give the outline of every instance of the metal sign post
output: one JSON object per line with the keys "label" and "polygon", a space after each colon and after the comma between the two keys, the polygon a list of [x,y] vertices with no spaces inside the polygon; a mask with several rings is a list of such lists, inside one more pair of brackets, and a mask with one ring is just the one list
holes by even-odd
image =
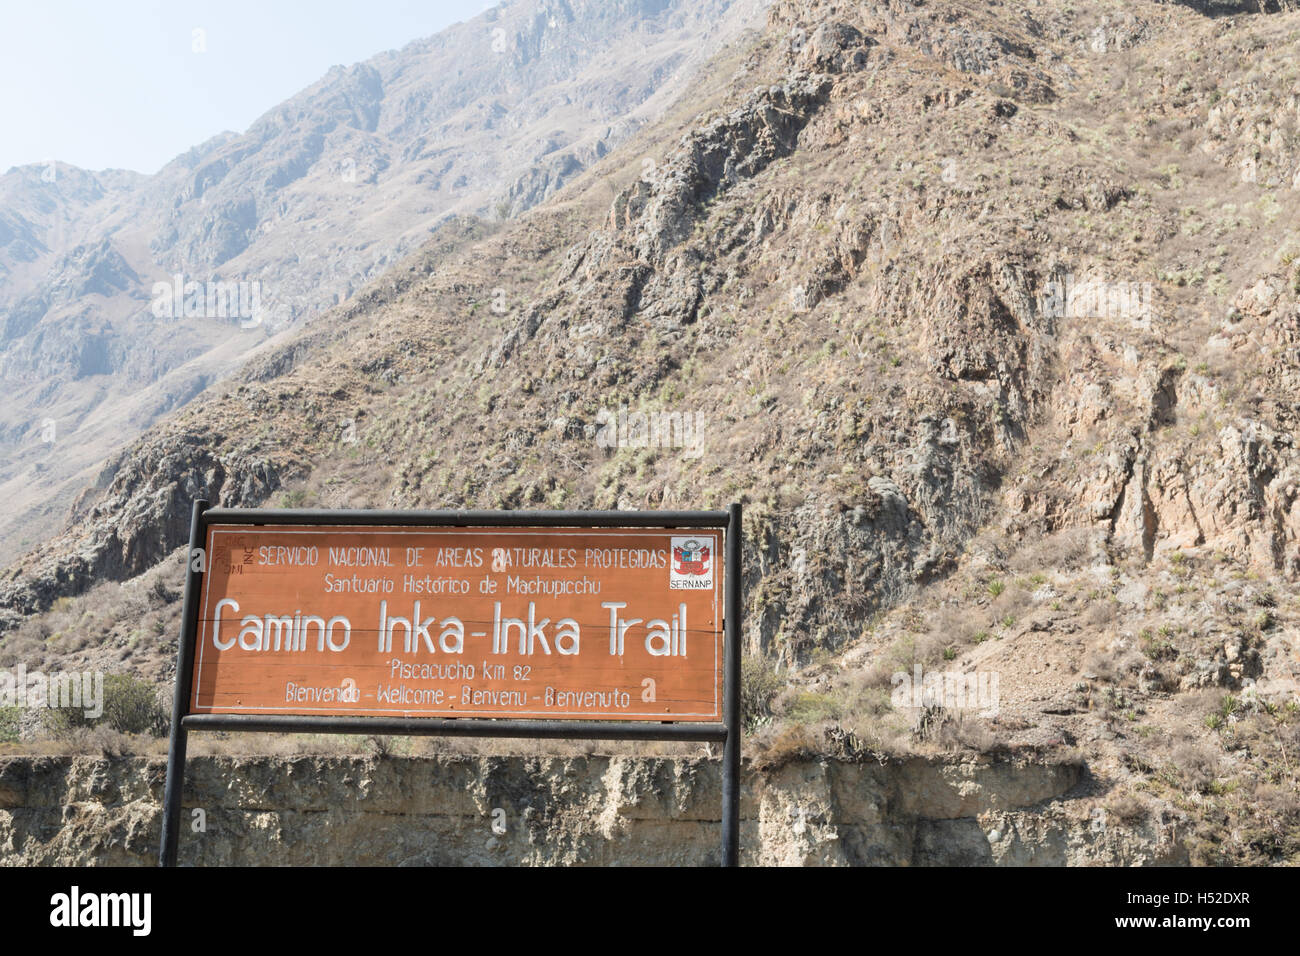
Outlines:
{"label": "metal sign post", "polygon": [[723,744],[722,863],[736,867],[739,858],[741,509],[738,503],[721,512],[468,512],[256,510],[221,509],[194,502],[165,791],[160,866],[176,865],[188,732],[202,730],[533,738],[717,741]]}

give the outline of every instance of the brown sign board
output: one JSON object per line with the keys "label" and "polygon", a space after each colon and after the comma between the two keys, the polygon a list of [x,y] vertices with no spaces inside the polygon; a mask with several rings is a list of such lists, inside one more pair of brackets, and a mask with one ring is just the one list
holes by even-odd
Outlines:
{"label": "brown sign board", "polygon": [[723,532],[718,529],[665,528],[435,527],[217,524],[208,524],[188,714],[489,718],[715,722],[723,718]]}

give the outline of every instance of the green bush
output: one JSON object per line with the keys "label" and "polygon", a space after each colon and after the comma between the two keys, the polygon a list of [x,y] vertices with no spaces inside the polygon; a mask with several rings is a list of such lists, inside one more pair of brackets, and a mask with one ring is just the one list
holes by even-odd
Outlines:
{"label": "green bush", "polygon": [[146,734],[157,737],[165,736],[168,732],[170,716],[167,710],[159,703],[157,689],[151,682],[128,675],[105,675],[103,686],[103,714],[96,718],[88,718],[82,709],[64,708],[49,711],[47,725],[54,732],[64,732],[80,727],[91,727],[105,725],[123,734]]}
{"label": "green bush", "polygon": [[785,715],[793,722],[799,724],[809,724],[838,719],[843,715],[843,709],[839,701],[830,694],[805,691],[798,694],[790,700]]}
{"label": "green bush", "polygon": [[157,689],[152,683],[126,675],[112,675],[105,678],[105,710],[103,719],[117,731],[129,734],[147,734],[158,737],[165,736],[169,729],[170,713],[159,702]]}
{"label": "green bush", "polygon": [[742,721],[747,729],[752,730],[770,718],[772,701],[785,685],[785,681],[780,677],[771,661],[760,655],[747,655],[741,662],[741,701]]}
{"label": "green bush", "polygon": [[20,720],[20,709],[14,705],[7,707],[0,707],[0,743],[14,743],[19,740]]}

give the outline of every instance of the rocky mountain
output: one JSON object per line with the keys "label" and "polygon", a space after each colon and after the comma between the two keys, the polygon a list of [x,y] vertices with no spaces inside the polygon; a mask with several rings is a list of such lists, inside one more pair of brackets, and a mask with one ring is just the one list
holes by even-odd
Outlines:
{"label": "rocky mountain", "polygon": [[515,0],[432,37],[347,68],[336,67],[320,81],[261,117],[243,135],[222,134],[178,157],[152,177],[119,171],[89,172],[58,163],[13,169],[0,178],[0,374],[10,398],[0,415],[0,493],[8,503],[0,522],[0,560],[8,561],[61,529],[76,493],[95,481],[105,457],[237,366],[243,358],[291,333],[323,310],[344,301],[458,214],[507,219],[545,200],[664,108],[709,56],[761,21],[765,0]]}
{"label": "rocky mountain", "polygon": [[[577,176],[563,193],[506,222],[465,215],[312,327],[271,346],[132,444],[107,467],[67,531],[6,571],[0,592],[8,629],[0,659],[93,661],[167,680],[190,502],[201,495],[227,506],[478,508],[746,506],[745,636],[751,762],[769,767],[808,753],[844,757],[942,749],[1051,754],[1084,761],[1072,798],[1095,832],[1171,833],[1192,862],[1292,862],[1300,851],[1300,793],[1290,758],[1300,744],[1299,457],[1294,435],[1300,340],[1300,11],[1243,3],[775,0],[758,40],[720,52],[665,114]],[[990,678],[996,691],[977,705],[907,690],[924,672]],[[630,430],[611,448],[600,428],[622,415],[691,415],[694,439]],[[1011,837],[980,815],[989,843]]]}

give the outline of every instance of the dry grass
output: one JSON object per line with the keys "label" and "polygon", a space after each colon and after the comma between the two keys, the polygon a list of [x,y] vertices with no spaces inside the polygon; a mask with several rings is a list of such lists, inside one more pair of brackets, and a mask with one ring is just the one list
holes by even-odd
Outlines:
{"label": "dry grass", "polygon": [[1133,827],[1142,823],[1150,816],[1151,809],[1148,803],[1136,795],[1130,792],[1124,792],[1112,798],[1106,805],[1107,813],[1126,826]]}
{"label": "dry grass", "polygon": [[1028,542],[1010,558],[1009,567],[1019,574],[1030,574],[1049,570],[1074,571],[1096,561],[1098,557],[1097,531],[1081,527],[1065,529]]}
{"label": "dry grass", "polygon": [[0,667],[11,668],[22,662],[30,670],[69,670],[96,669],[111,673],[132,673],[157,681],[175,656],[175,643],[179,630],[180,602],[183,574],[179,550],[167,561],[138,578],[124,583],[105,581],[79,597],[59,599],[47,613],[24,620],[16,629],[0,638]]}

